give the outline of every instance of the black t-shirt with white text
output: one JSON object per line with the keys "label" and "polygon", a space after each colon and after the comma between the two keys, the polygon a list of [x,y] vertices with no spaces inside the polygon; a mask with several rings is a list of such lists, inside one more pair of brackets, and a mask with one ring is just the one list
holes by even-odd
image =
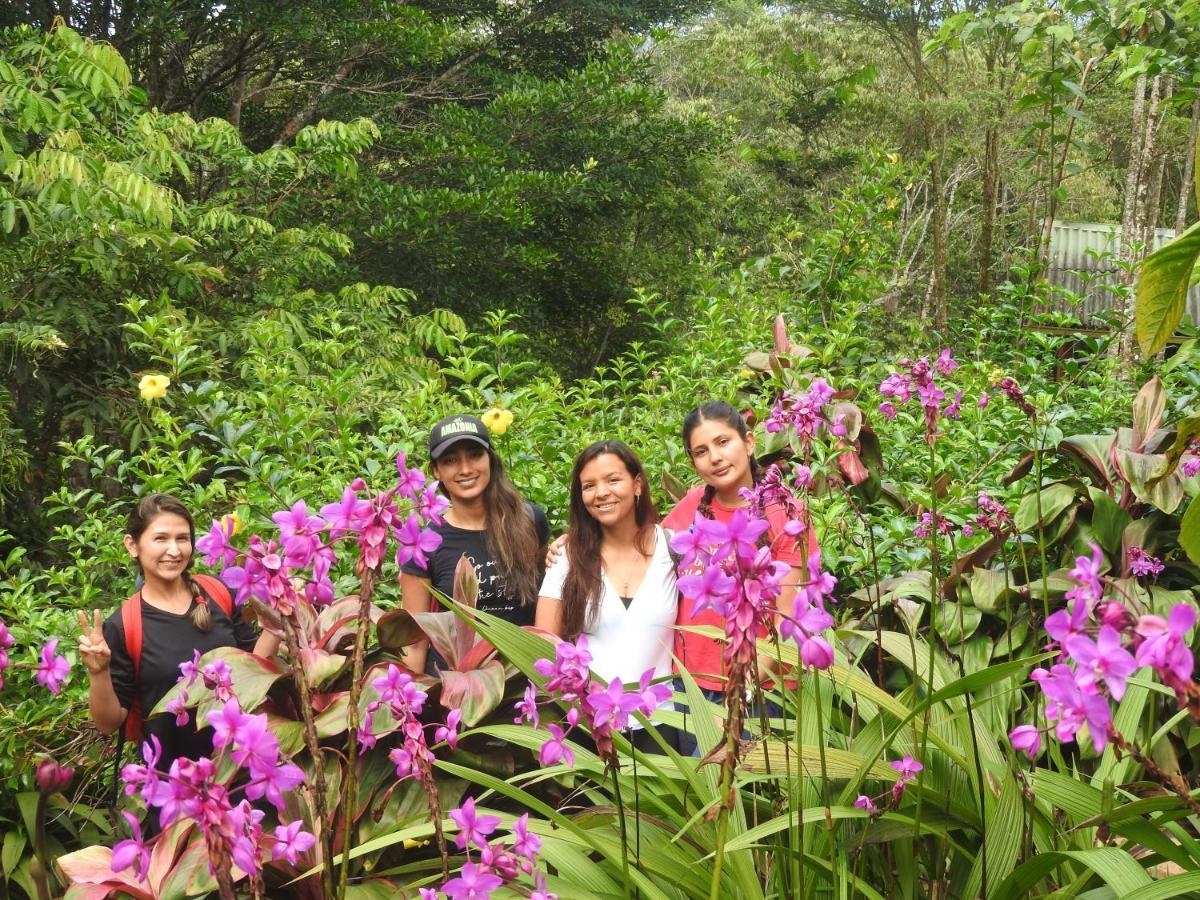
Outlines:
{"label": "black t-shirt with white text", "polygon": [[[460,557],[464,554],[472,561],[479,583],[479,589],[476,607],[520,626],[533,625],[536,603],[523,604],[508,592],[488,552],[485,531],[459,528],[446,521],[441,525],[431,527],[442,537],[442,544],[428,556],[427,565],[423,567],[410,560],[401,568],[404,573],[427,579],[434,589],[448,596],[453,596],[454,576]],[[527,503],[540,545],[544,546],[549,539],[550,531],[548,521],[541,507],[533,503]],[[529,560],[529,566],[540,566],[541,559]],[[435,596],[433,610],[439,609]]]}

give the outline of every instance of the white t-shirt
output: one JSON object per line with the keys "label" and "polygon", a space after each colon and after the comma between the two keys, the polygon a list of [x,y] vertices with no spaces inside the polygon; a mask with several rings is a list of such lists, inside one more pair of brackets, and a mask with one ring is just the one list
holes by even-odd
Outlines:
{"label": "white t-shirt", "polygon": [[[616,677],[626,684],[636,684],[647,669],[653,669],[655,679],[671,676],[672,672],[672,652],[678,607],[678,597],[675,565],[670,553],[667,536],[661,527],[656,526],[654,551],[643,580],[635,592],[627,609],[606,575],[602,574],[602,601],[596,619],[585,632],[589,652],[593,658],[591,670],[607,683]],[[567,555],[564,551],[546,573],[538,595],[561,601],[563,586],[568,569]],[[673,709],[669,701],[659,709]]]}

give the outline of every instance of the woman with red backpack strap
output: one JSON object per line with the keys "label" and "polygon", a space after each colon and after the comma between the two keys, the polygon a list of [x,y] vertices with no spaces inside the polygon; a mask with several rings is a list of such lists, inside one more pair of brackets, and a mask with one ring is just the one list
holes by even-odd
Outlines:
{"label": "woman with red backpack strap", "polygon": [[157,767],[166,772],[177,757],[195,758],[212,754],[211,729],[198,730],[194,721],[168,715],[145,719],[180,676],[180,665],[217,647],[235,646],[269,657],[278,650],[279,639],[268,633],[260,634],[234,610],[229,590],[216,577],[190,574],[196,532],[191,514],[179,500],[167,494],[152,494],[139,501],[128,519],[124,543],[142,574],[143,586],[101,624],[99,611],[94,611],[91,623],[80,610],[80,657],[89,675],[89,706],[92,720],[102,733],[109,734],[124,726],[121,739],[139,742],[154,735],[163,748]]}

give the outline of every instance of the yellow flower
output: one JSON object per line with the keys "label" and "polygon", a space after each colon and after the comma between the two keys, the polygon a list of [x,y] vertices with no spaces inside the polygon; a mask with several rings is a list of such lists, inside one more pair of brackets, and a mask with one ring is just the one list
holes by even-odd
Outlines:
{"label": "yellow flower", "polygon": [[242,532],[244,528],[244,524],[236,510],[234,512],[223,517],[221,521],[222,527],[229,529],[228,534],[231,537],[235,536]]}
{"label": "yellow flower", "polygon": [[511,411],[499,408],[491,408],[481,418],[488,430],[493,435],[498,436],[503,435],[509,426],[513,421],[514,417]]}
{"label": "yellow flower", "polygon": [[744,368],[739,371],[739,376],[744,380],[750,380],[755,377],[755,373],[751,370],[747,368]]}
{"label": "yellow flower", "polygon": [[995,384],[1001,381],[1006,376],[1003,370],[999,368],[995,368],[990,371],[989,378],[990,383]]}
{"label": "yellow flower", "polygon": [[139,383],[139,391],[142,399],[149,402],[165,397],[166,391],[171,382],[168,376],[149,374],[143,376]]}
{"label": "yellow flower", "polygon": [[430,840],[426,840],[404,839],[403,843],[404,849],[415,849],[427,846],[430,844]]}

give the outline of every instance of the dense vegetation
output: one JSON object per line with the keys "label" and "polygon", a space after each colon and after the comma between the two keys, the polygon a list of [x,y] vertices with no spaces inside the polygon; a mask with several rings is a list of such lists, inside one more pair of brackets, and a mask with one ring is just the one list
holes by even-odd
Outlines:
{"label": "dense vegetation", "polygon": [[[128,838],[126,821],[108,809],[112,744],[86,725],[86,679],[78,666],[53,696],[35,670],[47,639],[74,663],[75,610],[110,609],[132,589],[121,524],[137,495],[158,490],[180,495],[202,523],[236,513],[240,551],[297,500],[321,510],[359,476],[380,492],[393,485],[397,452],[418,460],[430,422],[459,409],[513,413],[493,435],[516,483],[563,527],[570,460],[593,437],[623,437],[646,461],[661,509],[694,477],[678,435],[683,414],[705,398],[735,398],[762,424],[786,390],[801,396],[821,377],[835,387],[819,440],[760,430],[767,455],[814,473],[804,495],[834,589],[833,664],[776,693],[784,716],[748,724],[760,741],[716,765],[635,753],[618,734],[616,760],[576,749],[574,764],[537,765],[549,731],[512,723],[512,705],[554,649],[543,639],[486,619],[475,623],[504,659],[457,658],[471,680],[457,749],[437,745],[425,781],[396,779],[389,734],[355,760],[355,726],[380,689],[372,683],[418,634],[400,612],[393,560],[364,575],[352,540],[337,546],[335,605],[294,624],[301,645],[325,647],[318,664],[275,670],[232,658],[245,711],[266,703],[282,754],[327,787],[289,797],[288,820],[330,823],[314,847],[267,862],[259,887],[269,896],[390,896],[463,878],[465,853],[452,850],[465,799],[541,837],[540,862],[505,889],[528,897],[542,875],[560,896],[1178,896],[1200,889],[1196,684],[1155,662],[1098,694],[1114,721],[1050,733],[1036,753],[1021,725],[1048,725],[1047,691],[1029,673],[1054,661],[1044,623],[1090,585],[1084,561],[1099,553],[1103,600],[1124,604],[1130,622],[1196,605],[1200,560],[1194,324],[1179,318],[1200,245],[1195,227],[1200,11],[1195,3],[960,4],[599,2],[30,3],[0,10],[0,563],[0,895],[188,897],[228,889],[208,874],[205,840],[185,827],[168,831],[148,883],[112,874],[99,847]],[[1119,222],[1127,236],[1100,291],[1111,311],[1086,319],[1080,297],[1047,282],[1049,220]],[[879,387],[948,347],[959,365],[937,373],[947,404],[935,417]],[[1182,236],[1142,266],[1152,228],[1173,226]],[[447,725],[437,684],[422,721]],[[65,781],[37,768],[48,757],[75,770]],[[217,707],[209,687],[190,696],[198,715]],[[798,647],[785,641],[763,649],[798,665]],[[729,737],[705,718],[705,749]],[[920,772],[887,766],[911,756]]]}

